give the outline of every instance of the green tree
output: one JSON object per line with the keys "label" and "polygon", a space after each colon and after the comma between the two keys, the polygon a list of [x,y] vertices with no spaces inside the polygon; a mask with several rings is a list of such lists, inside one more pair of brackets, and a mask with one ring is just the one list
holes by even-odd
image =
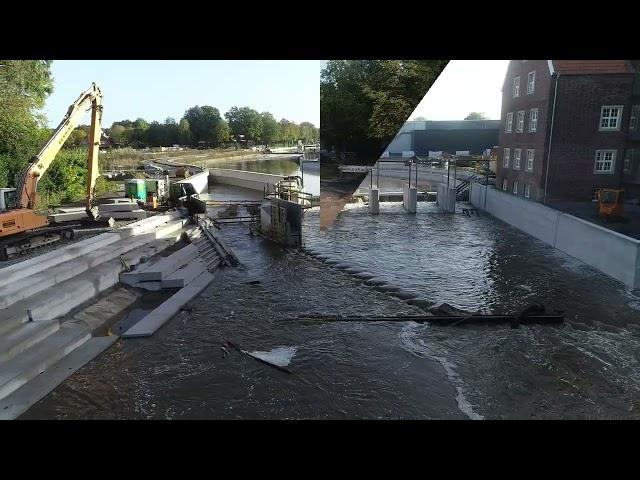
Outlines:
{"label": "green tree", "polygon": [[234,136],[244,135],[246,140],[254,142],[260,141],[262,134],[262,120],[260,114],[256,111],[248,107],[239,108],[234,106],[224,115]]}
{"label": "green tree", "polygon": [[121,144],[122,140],[122,134],[126,131],[126,127],[119,123],[114,122],[111,127],[109,131],[109,136],[113,144]]}
{"label": "green tree", "polygon": [[86,128],[81,127],[77,127],[71,134],[67,139],[64,145],[66,147],[78,147],[86,140],[88,136],[88,132]]}
{"label": "green tree", "polygon": [[220,118],[216,129],[216,142],[217,146],[226,144],[230,142],[231,138],[231,130],[228,124],[224,119]]}
{"label": "green tree", "polygon": [[189,123],[187,119],[183,118],[180,122],[178,126],[178,143],[182,145],[192,145],[192,136],[190,127]]}
{"label": "green tree", "polygon": [[15,186],[16,176],[36,153],[48,135],[48,130],[44,128],[44,117],[38,114],[38,109],[42,108],[47,97],[53,90],[53,81],[50,70],[51,61],[39,60],[0,60],[0,186]]}
{"label": "green tree", "polygon": [[213,146],[217,146],[218,142],[217,131],[221,117],[218,109],[210,106],[203,106],[201,107],[196,105],[186,111],[183,118],[188,121],[192,137],[194,143],[205,142]]}
{"label": "green tree", "polygon": [[489,118],[483,113],[479,112],[470,112],[465,118],[464,120],[485,120]]}
{"label": "green tree", "polygon": [[261,136],[260,141],[266,146],[276,141],[280,132],[280,126],[271,113],[267,112],[263,112],[260,114],[261,122]]}

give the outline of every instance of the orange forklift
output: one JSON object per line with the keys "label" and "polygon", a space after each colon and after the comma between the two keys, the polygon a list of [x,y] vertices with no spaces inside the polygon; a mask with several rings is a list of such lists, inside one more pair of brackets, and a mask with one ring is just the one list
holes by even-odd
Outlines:
{"label": "orange forklift", "polygon": [[619,221],[624,219],[623,215],[624,189],[616,189],[604,188],[598,191],[598,217],[608,221]]}

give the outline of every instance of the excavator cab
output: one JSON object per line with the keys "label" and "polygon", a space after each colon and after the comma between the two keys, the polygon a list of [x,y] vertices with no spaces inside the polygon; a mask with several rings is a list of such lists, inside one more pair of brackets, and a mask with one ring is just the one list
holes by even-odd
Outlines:
{"label": "excavator cab", "polygon": [[603,219],[608,220],[617,220],[623,217],[624,189],[605,189],[600,190],[598,194],[598,216]]}
{"label": "excavator cab", "polygon": [[17,200],[17,190],[14,188],[0,188],[0,211],[8,210],[14,206]]}

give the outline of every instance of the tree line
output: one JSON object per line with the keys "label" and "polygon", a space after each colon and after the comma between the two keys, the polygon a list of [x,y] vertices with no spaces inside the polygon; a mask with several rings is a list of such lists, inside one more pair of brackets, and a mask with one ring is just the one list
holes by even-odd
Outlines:
{"label": "tree line", "polygon": [[[237,146],[249,146],[260,144],[268,146],[277,143],[291,143],[300,140],[306,143],[319,141],[319,131],[311,122],[296,123],[286,119],[276,120],[270,112],[259,112],[248,107],[233,107],[222,116],[217,108],[210,106],[195,106],[187,110],[179,122],[170,116],[162,123],[155,121],[150,123],[141,118],[114,122],[105,132],[109,139],[108,144],[112,146],[139,148],[178,145],[194,147],[203,146],[210,148]],[[84,144],[88,135],[88,126],[79,126],[69,138],[65,146],[79,146]]]}

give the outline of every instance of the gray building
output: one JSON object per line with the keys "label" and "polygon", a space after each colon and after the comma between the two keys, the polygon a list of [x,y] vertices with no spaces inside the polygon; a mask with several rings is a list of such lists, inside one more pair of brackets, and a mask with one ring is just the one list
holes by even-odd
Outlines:
{"label": "gray building", "polygon": [[480,155],[486,150],[498,145],[498,137],[500,126],[500,120],[457,120],[453,121],[407,121],[385,151],[391,156],[400,156],[403,151],[414,151],[417,156],[427,156],[429,151],[444,151],[452,154],[458,151],[468,151],[473,155]]}

